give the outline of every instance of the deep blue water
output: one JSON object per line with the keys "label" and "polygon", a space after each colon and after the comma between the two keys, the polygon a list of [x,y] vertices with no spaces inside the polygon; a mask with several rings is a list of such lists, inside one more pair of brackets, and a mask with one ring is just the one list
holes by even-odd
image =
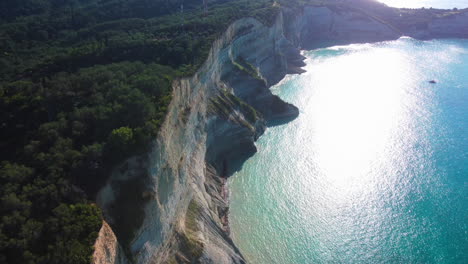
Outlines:
{"label": "deep blue water", "polygon": [[[233,238],[250,263],[468,263],[468,40],[447,40],[417,41],[407,37],[396,41],[335,47],[307,52],[307,73],[288,77],[280,84],[272,88],[277,95],[299,107],[301,112],[299,118],[286,125],[270,128],[257,143],[259,151],[229,182],[231,205],[230,219]],[[429,80],[436,80],[438,84],[430,84]]]}

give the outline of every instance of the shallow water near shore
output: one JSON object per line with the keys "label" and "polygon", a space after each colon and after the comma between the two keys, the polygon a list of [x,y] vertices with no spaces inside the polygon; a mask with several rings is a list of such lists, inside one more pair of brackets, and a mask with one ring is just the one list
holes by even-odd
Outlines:
{"label": "shallow water near shore", "polygon": [[231,205],[230,218],[232,237],[250,263],[468,263],[468,59],[468,40],[446,40],[418,41],[407,37],[395,41],[334,47],[304,53],[308,59],[305,74],[288,77],[272,89],[277,95],[300,108],[300,117],[285,125],[269,128],[257,143],[258,153],[244,164],[243,169],[229,179]]}

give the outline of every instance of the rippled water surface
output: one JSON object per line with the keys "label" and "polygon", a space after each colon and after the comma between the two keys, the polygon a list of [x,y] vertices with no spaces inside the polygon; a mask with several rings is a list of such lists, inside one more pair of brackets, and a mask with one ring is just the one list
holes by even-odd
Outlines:
{"label": "rippled water surface", "polygon": [[[273,89],[276,94],[299,107],[301,113],[298,119],[286,125],[270,128],[257,143],[259,152],[244,165],[243,169],[230,179],[231,201],[230,218],[233,238],[251,263],[468,263],[468,67],[468,40],[440,40],[423,42],[405,38],[396,41],[335,47],[308,52],[307,73],[299,76],[289,76]],[[430,84],[429,80],[436,80],[438,84]]]}

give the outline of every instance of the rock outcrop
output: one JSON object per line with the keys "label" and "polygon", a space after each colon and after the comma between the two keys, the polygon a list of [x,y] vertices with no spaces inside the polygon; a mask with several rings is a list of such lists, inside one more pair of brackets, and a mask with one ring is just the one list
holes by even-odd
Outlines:
{"label": "rock outcrop", "polygon": [[[98,203],[103,209],[106,219],[117,235],[118,243],[110,228],[105,223],[96,244],[95,263],[242,263],[246,261],[229,236],[226,178],[241,167],[244,162],[256,152],[255,142],[269,126],[287,122],[298,116],[299,112],[295,106],[284,102],[270,92],[269,87],[279,82],[287,74],[301,73],[304,65],[300,50],[350,43],[390,40],[399,38],[402,33],[389,24],[358,10],[342,10],[323,7],[307,7],[300,10],[283,9],[272,26],[268,27],[253,18],[245,18],[233,23],[221,37],[215,41],[206,62],[193,77],[175,81],[173,85],[173,98],[165,121],[148,156],[132,158],[118,168],[98,196]],[[448,20],[439,20],[430,25],[427,32],[417,32],[418,36],[439,36]],[[466,16],[451,19],[465,21]],[[453,31],[458,32],[454,26]]]}
{"label": "rock outcrop", "polygon": [[106,264],[110,263],[121,264],[127,263],[126,257],[124,256],[123,251],[114,233],[108,224],[104,221],[94,246],[95,250],[93,256],[93,264]]}

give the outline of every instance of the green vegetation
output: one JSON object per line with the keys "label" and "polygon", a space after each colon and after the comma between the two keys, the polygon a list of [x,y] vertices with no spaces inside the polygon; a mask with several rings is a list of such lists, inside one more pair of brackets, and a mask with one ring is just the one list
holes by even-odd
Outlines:
{"label": "green vegetation", "polygon": [[[221,34],[231,22],[242,17],[252,16],[268,24],[272,23],[280,7],[271,0],[208,0],[208,11],[204,12],[201,0],[184,0],[184,13],[179,9],[183,0],[71,0],[5,0],[0,2],[0,112],[1,116],[0,161],[0,263],[89,263],[102,219],[100,210],[92,203],[99,188],[105,183],[112,168],[130,156],[145,152],[163,121],[171,96],[171,83],[176,78],[193,74],[205,60],[213,40]],[[118,237],[130,240],[129,235],[116,233]]]}
{"label": "green vegetation", "polygon": [[243,57],[240,57],[236,59],[238,60],[234,60],[233,63],[240,71],[243,71],[250,75],[250,76],[259,80],[262,80],[257,70],[253,65],[246,61]]}
{"label": "green vegetation", "polygon": [[[176,78],[192,75],[205,61],[212,43],[234,20],[244,17],[255,17],[269,26],[273,23],[281,5],[298,8],[305,4],[322,5],[333,1],[295,0],[207,0],[208,10],[204,10],[200,0],[3,0],[0,3],[0,146],[0,263],[89,263],[93,245],[102,221],[101,211],[93,204],[96,193],[107,180],[112,168],[130,156],[144,153],[163,122],[171,96],[171,83]],[[390,9],[376,3],[365,10],[401,29],[411,26],[422,26],[430,19],[461,11],[413,10]],[[229,117],[228,106],[243,112],[250,124],[258,119],[258,112],[230,93],[224,92],[210,103],[210,111]],[[256,69],[242,58],[237,58],[234,65],[254,78],[261,79]],[[116,233],[121,241],[131,241],[133,225],[128,234]],[[187,121],[189,108],[181,111],[182,119]],[[126,222],[119,225],[130,226]]]}
{"label": "green vegetation", "polygon": [[185,253],[186,257],[190,259],[192,263],[197,261],[201,256],[203,252],[203,248],[204,246],[202,242],[200,242],[196,234],[199,230],[197,220],[200,214],[200,207],[195,200],[192,200],[189,205],[185,218],[185,232],[180,235],[181,245],[181,251]]}
{"label": "green vegetation", "polygon": [[[210,99],[210,103],[208,106],[208,110],[210,113],[218,115],[226,119],[230,119],[233,121],[241,122],[239,123],[253,131],[254,129],[253,125],[259,118],[260,113],[257,112],[254,108],[243,101],[240,98],[225,90],[224,90],[216,97]],[[240,111],[247,120],[239,119],[233,119],[232,115],[233,113],[233,109]]]}
{"label": "green vegetation", "polygon": [[[54,260],[72,259],[76,261],[56,263],[88,263],[87,257],[92,253],[92,245],[101,224],[101,217],[98,209],[87,202],[104,182],[112,166],[130,155],[141,153],[155,134],[164,116],[167,104],[170,100],[169,93],[173,70],[156,64],[144,64],[140,62],[122,62],[122,63],[86,68],[73,73],[60,73],[39,83],[24,80],[11,82],[2,86],[2,97],[0,101],[3,116],[2,139],[2,149],[10,150],[2,153],[1,176],[2,218],[0,244],[7,262],[12,263],[14,259],[22,259],[21,263],[50,263]],[[76,224],[82,225],[78,231],[65,236],[61,230],[68,230]],[[80,206],[85,208],[68,212],[64,210],[68,206]],[[38,226],[33,233],[24,230],[33,224]],[[81,218],[80,211],[90,213],[88,218]]]}

